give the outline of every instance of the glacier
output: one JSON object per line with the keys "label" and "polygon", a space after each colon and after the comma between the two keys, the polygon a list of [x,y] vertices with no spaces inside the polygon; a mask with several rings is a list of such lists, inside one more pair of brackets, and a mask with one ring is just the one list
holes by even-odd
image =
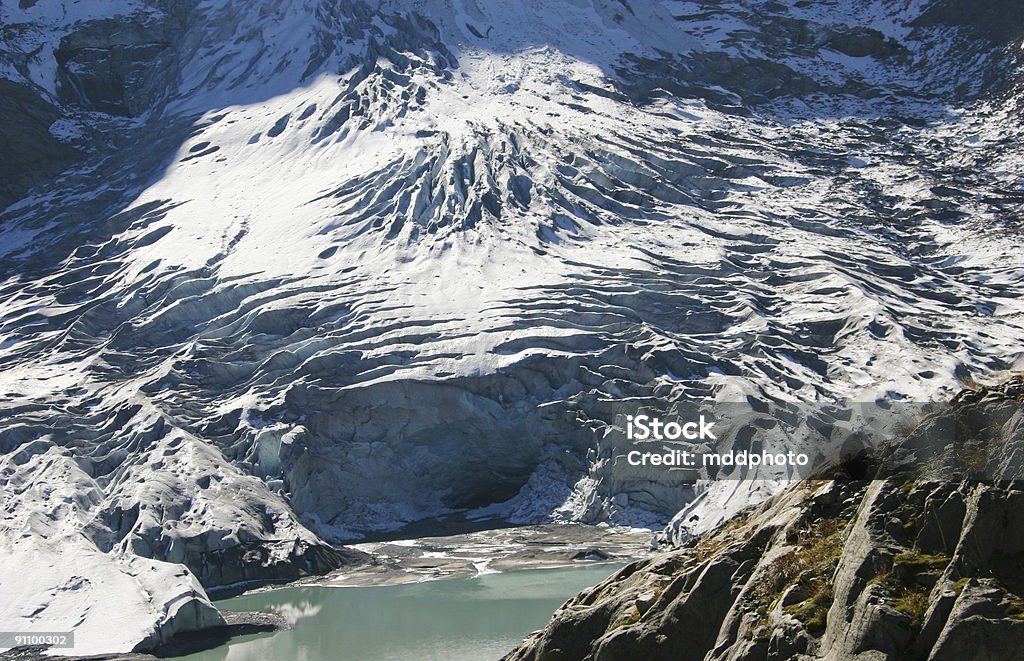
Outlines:
{"label": "glacier", "polygon": [[[1007,27],[1021,10],[1004,1],[995,17],[960,0],[810,3],[587,0],[440,0],[2,2],[0,124],[6,153],[0,224],[0,553],[18,562],[3,565],[0,629],[77,628],[76,654],[147,649],[182,631],[219,623],[207,589],[328,572],[348,561],[337,544],[436,517],[662,525],[701,514],[705,526],[780,486],[756,481],[690,487],[621,481],[609,470],[610,442],[627,414],[698,399],[815,402],[930,399],[969,378],[1010,369],[1024,351],[1021,237],[1020,30]],[[145,604],[111,620],[108,603]]]}

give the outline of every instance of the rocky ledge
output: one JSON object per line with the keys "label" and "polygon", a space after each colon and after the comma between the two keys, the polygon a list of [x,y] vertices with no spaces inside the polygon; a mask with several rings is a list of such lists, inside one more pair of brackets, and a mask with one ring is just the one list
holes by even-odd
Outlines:
{"label": "rocky ledge", "polygon": [[[819,480],[802,482],[675,549],[628,565],[605,581],[565,602],[545,628],[533,634],[508,656],[507,660],[644,659],[1016,659],[1024,645],[1024,486],[1017,480],[930,480],[903,473],[884,461],[864,480]],[[959,395],[947,410],[920,423],[933,426],[939,418],[958,422],[961,434],[946,450],[951,456],[969,450],[975,465],[986,463],[977,453],[978,439],[987,439],[990,461],[1008,463],[1024,440],[1024,421],[1018,412],[1001,418],[999,436],[993,436],[990,417],[976,415],[981,404],[1010,404],[1024,402],[1024,384],[1018,379],[996,387],[978,389]],[[907,440],[895,445],[905,455]]]}

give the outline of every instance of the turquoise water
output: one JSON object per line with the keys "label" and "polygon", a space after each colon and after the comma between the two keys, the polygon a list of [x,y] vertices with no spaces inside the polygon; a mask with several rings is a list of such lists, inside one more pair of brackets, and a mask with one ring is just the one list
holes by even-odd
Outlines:
{"label": "turquoise water", "polygon": [[311,587],[287,588],[238,597],[217,602],[223,610],[279,612],[295,623],[292,629],[271,634],[258,634],[236,638],[225,646],[176,659],[192,661],[347,661],[413,660],[442,659],[446,661],[498,659],[513,648],[527,633],[544,626],[554,610],[572,595],[612,574],[620,565],[603,565],[544,570],[525,570],[467,578],[439,580],[407,585],[345,588]]}

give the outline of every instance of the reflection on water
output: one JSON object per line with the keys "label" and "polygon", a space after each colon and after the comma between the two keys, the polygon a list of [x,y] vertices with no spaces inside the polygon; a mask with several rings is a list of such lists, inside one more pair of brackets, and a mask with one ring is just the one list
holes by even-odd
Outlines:
{"label": "reflection on water", "polygon": [[323,609],[323,604],[314,604],[307,600],[303,600],[296,603],[285,603],[272,605],[269,609],[262,609],[273,611],[281,615],[289,624],[293,626],[300,620],[317,615]]}
{"label": "reflection on water", "polygon": [[497,659],[517,644],[525,635],[543,625],[555,609],[571,595],[613,573],[620,565],[602,565],[577,568],[530,570],[396,586],[345,588],[289,588],[234,598],[217,603],[223,610],[276,611],[295,624],[293,629],[272,634],[260,634],[237,638],[228,645],[178,659],[193,661],[263,661],[268,659],[306,661],[358,661],[443,659],[447,661]]}

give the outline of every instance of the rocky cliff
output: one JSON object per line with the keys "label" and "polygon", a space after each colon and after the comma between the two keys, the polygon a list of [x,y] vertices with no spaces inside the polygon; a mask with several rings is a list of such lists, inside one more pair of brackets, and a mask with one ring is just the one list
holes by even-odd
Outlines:
{"label": "rocky cliff", "polygon": [[[860,659],[1005,660],[1018,658],[1024,645],[1024,490],[1018,480],[929,481],[913,474],[922,463],[906,463],[895,469],[885,460],[873,468],[875,480],[805,481],[676,549],[627,566],[601,584],[572,598],[557,611],[549,624],[506,657],[510,661],[547,661],[639,659]],[[963,394],[948,410],[921,423],[923,427],[950,419],[962,425],[963,436],[945,452],[974,457],[971,470],[992,469],[1024,449],[1024,387],[1020,381]],[[978,423],[981,403],[1012,408],[996,436],[984,442],[985,454],[977,454],[979,440],[996,431]],[[906,451],[907,440],[895,446]]]}

